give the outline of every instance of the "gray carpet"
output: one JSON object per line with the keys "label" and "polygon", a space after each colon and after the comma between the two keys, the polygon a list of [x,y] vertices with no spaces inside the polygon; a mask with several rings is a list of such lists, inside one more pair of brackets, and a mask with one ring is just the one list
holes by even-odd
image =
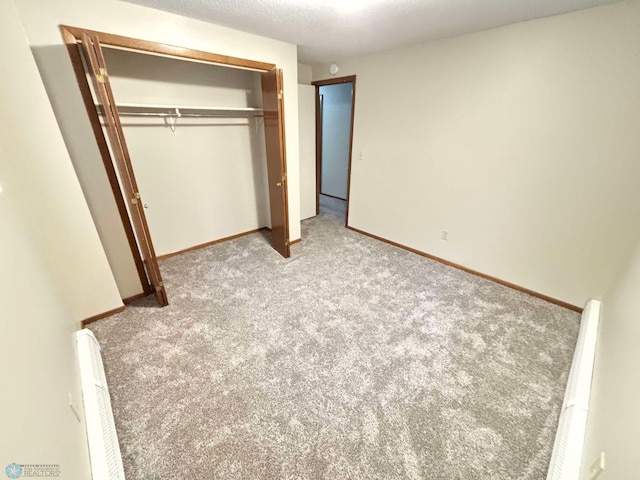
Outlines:
{"label": "gray carpet", "polygon": [[161,265],[171,305],[159,310],[151,297],[117,315],[90,325],[101,343],[127,479],[544,479],[550,457],[560,407],[579,326],[578,314],[344,229],[340,201],[323,198],[323,215],[303,222],[303,242],[292,247],[292,258],[282,259],[259,233],[165,260]]}

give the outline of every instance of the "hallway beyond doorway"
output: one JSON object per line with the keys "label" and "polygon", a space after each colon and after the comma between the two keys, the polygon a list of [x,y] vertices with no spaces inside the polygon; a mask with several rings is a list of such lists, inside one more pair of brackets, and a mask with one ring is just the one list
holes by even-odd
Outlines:
{"label": "hallway beyond doorway", "polygon": [[329,216],[337,218],[343,221],[346,219],[346,201],[344,200],[322,194],[321,193],[319,197],[320,201],[320,210],[319,215],[325,216]]}

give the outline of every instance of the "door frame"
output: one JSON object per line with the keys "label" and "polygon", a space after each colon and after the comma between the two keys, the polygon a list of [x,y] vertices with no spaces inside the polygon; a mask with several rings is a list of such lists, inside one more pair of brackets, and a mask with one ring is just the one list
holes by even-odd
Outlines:
{"label": "door frame", "polygon": [[[118,211],[143,290],[142,294],[122,300],[126,303],[155,292],[145,268],[144,262],[126,205],[126,198],[121,188],[101,122],[99,112],[94,100],[81,52],[83,34],[97,38],[100,45],[146,54],[168,57],[181,60],[255,71],[263,74],[277,69],[275,64],[235,57],[129,37],[60,24],[61,35],[66,46],[97,145],[104,165]],[[288,201],[288,188],[283,188],[285,207],[285,221],[287,236],[289,222],[287,205]],[[279,115],[278,120],[284,143],[284,124],[283,115]],[[289,250],[290,239],[286,237],[287,254]],[[285,146],[283,142],[281,155],[286,155]],[[282,168],[286,168],[286,163],[281,159]],[[278,105],[282,109],[282,102]],[[286,178],[286,169],[283,174]],[[269,158],[267,164],[269,170]]]}
{"label": "door frame", "polygon": [[347,76],[310,82],[315,86],[315,102],[316,108],[315,112],[316,126],[316,211],[317,216],[320,212],[320,200],[322,165],[322,109],[320,91],[320,87],[324,86],[348,83],[352,83],[352,96],[349,149],[347,180],[347,194],[346,203],[345,226],[349,227],[349,208],[350,198],[351,174],[353,150],[353,143],[356,93],[356,75]]}

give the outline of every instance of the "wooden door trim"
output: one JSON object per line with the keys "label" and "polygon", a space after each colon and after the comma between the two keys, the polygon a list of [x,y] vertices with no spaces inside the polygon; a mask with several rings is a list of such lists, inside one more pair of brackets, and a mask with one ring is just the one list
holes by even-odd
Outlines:
{"label": "wooden door trim", "polygon": [[345,226],[349,228],[349,213],[352,163],[355,111],[356,89],[356,75],[342,77],[311,82],[316,87],[316,184],[316,214],[319,214],[319,206],[322,166],[322,113],[320,107],[320,87],[323,86],[350,83],[352,84],[352,99],[350,128],[349,151],[347,179],[347,190]]}
{"label": "wooden door trim", "polygon": [[97,36],[100,45],[130,50],[135,52],[159,55],[217,65],[227,66],[264,72],[275,68],[274,64],[207,52],[198,50],[129,37],[64,25],[60,25],[61,30],[74,38],[77,42],[81,42],[83,33]]}
{"label": "wooden door trim", "polygon": [[144,264],[137,245],[134,231],[129,219],[123,193],[119,184],[114,166],[112,162],[106,139],[92,95],[79,49],[80,45],[75,37],[69,31],[62,28],[62,34],[80,90],[83,101],[108,179],[133,259],[144,294],[153,293],[145,271]]}
{"label": "wooden door trim", "polygon": [[281,154],[282,170],[284,177],[284,187],[283,191],[284,203],[284,220],[285,226],[287,247],[286,252],[286,258],[290,257],[290,228],[289,221],[288,194],[289,186],[287,162],[286,147],[285,111],[284,98],[284,81],[282,69],[277,69],[278,79],[278,83],[283,94],[279,97],[279,127],[281,138],[281,146],[282,150]]}
{"label": "wooden door trim", "polygon": [[352,76],[347,76],[329,79],[314,81],[310,83],[313,85],[318,86],[323,86],[339,84],[345,83],[356,82],[356,75],[350,75]]}
{"label": "wooden door trim", "polygon": [[315,197],[316,203],[316,215],[319,215],[320,211],[320,193],[322,189],[322,160],[323,150],[322,146],[323,126],[323,98],[319,91],[319,86],[315,86],[316,96],[315,101],[316,108],[315,123],[315,133],[316,155],[315,161],[316,163],[315,167],[316,173],[316,193]]}

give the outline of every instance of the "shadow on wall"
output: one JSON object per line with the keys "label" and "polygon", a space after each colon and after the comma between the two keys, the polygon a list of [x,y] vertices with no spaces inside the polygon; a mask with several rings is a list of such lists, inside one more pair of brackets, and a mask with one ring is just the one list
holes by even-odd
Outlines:
{"label": "shadow on wall", "polygon": [[[51,45],[53,46],[33,47],[32,51],[50,102],[52,106],[66,146],[69,152],[78,176],[82,178],[83,174],[95,170],[97,166],[103,169],[102,162],[91,127],[87,119],[87,114],[66,47],[62,45]],[[104,181],[108,187],[108,179],[104,173]],[[79,157],[83,159],[82,163],[78,162]],[[87,170],[88,166],[92,166],[92,170]],[[85,191],[85,196],[89,193]]]}
{"label": "shadow on wall", "polygon": [[[131,51],[108,48],[104,48],[105,61],[109,67],[109,74],[113,76],[125,76],[131,79],[142,80],[157,79],[162,82],[192,86],[211,86],[207,79],[211,78],[211,73],[215,68],[215,86],[224,89],[236,89],[238,85],[247,74],[247,70],[201,63],[185,60],[181,60]],[[255,100],[248,90],[249,106]]]}
{"label": "shadow on wall", "polygon": [[50,45],[31,48],[46,91],[85,198],[104,247],[122,298],[139,294],[143,291],[111,188],[87,114],[67,49],[65,45]]}

